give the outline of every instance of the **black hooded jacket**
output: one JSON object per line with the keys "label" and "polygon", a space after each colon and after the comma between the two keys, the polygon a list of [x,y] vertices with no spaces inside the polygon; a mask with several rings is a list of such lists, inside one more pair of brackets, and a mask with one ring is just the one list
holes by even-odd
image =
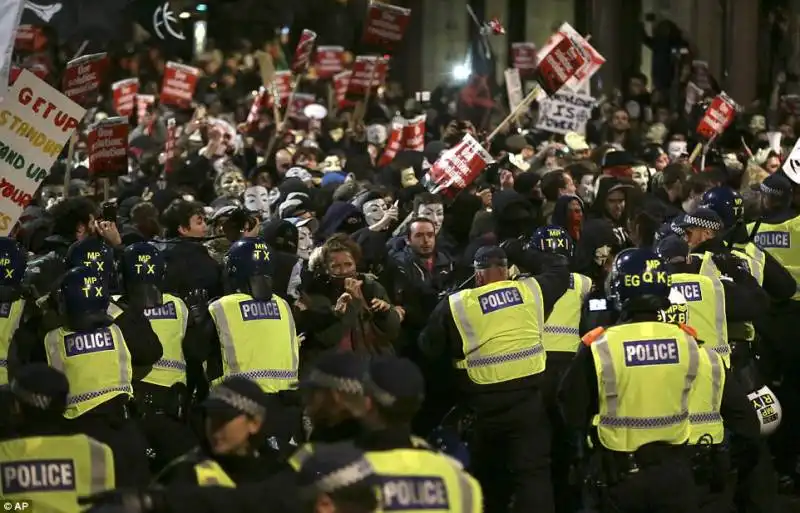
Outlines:
{"label": "black hooded jacket", "polygon": [[273,286],[273,293],[292,303],[293,299],[288,295],[290,283],[296,272],[298,279],[302,264],[302,259],[297,256],[298,238],[298,228],[289,221],[277,219],[264,224],[261,234],[265,241],[273,250],[271,257],[273,268],[272,282]]}

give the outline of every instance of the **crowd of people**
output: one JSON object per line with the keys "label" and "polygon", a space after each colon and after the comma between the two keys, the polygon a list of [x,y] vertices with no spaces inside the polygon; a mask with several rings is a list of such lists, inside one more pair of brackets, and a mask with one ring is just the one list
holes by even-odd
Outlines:
{"label": "crowd of people", "polygon": [[[482,139],[487,117],[459,104],[458,87],[449,83],[432,92],[430,103],[407,97],[396,82],[379,88],[359,117],[351,105],[330,105],[326,82],[311,75],[300,86],[330,108],[321,122],[290,120],[276,127],[271,109],[261,109],[256,123],[246,121],[261,80],[255,49],[244,44],[235,52],[207,51],[196,64],[202,71],[190,110],[154,105],[131,119],[128,167],[105,189],[88,171],[84,131],[69,165],[61,158],[9,237],[0,240],[0,485],[3,498],[32,501],[44,511],[79,511],[78,496],[97,511],[155,512],[284,511],[346,512],[397,511],[520,512],[777,512],[781,494],[797,494],[800,409],[795,335],[800,257],[791,242],[799,232],[800,187],[780,170],[800,131],[780,75],[769,100],[746,107],[728,130],[697,153],[695,127],[717,84],[710,83],[705,100],[684,108],[682,97],[650,92],[646,76],[633,73],[623,89],[599,102],[583,133],[555,134],[536,130],[536,105],[488,146],[495,161],[472,183],[452,197],[425,188],[430,166],[467,134]],[[157,93],[166,59],[154,48],[118,59],[111,78],[139,77],[143,93]],[[394,116],[412,117],[426,113],[424,151],[401,150],[387,163],[383,157]],[[166,152],[168,118],[177,122],[176,150]],[[90,122],[108,116],[109,100],[89,112]],[[679,88],[692,78],[690,65],[671,86]],[[280,61],[275,41],[264,47]]]}

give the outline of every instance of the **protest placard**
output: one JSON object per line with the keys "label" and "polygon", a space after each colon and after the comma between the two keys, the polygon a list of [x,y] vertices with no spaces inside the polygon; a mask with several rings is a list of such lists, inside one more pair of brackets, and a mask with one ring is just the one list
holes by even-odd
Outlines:
{"label": "protest placard", "polygon": [[137,94],[139,90],[139,82],[138,78],[131,78],[114,82],[111,87],[112,95],[113,107],[117,114],[124,116],[130,116],[133,112]]}
{"label": "protest placard", "polygon": [[315,62],[315,66],[317,74],[320,78],[329,78],[343,70],[345,48],[341,46],[318,46],[316,50]]}
{"label": "protest placard", "polygon": [[166,63],[160,96],[160,103],[163,105],[170,105],[185,108],[190,107],[198,78],[200,74],[200,70],[196,68],[175,62],[170,61]]}
{"label": "protest placard", "polygon": [[89,131],[87,144],[89,156],[89,170],[92,175],[107,178],[115,178],[119,175],[127,173],[128,167],[128,159],[127,154],[129,126],[127,117],[114,117],[101,120],[94,124]]}
{"label": "protest placard", "polygon": [[8,235],[25,207],[32,199],[41,182],[49,173],[51,168],[86,112],[83,108],[27,70],[23,70],[0,104],[0,235]]}
{"label": "protest placard", "polygon": [[573,132],[585,134],[586,123],[590,119],[591,111],[595,104],[595,99],[590,96],[564,91],[562,91],[540,101],[539,116],[536,129],[562,134]]}

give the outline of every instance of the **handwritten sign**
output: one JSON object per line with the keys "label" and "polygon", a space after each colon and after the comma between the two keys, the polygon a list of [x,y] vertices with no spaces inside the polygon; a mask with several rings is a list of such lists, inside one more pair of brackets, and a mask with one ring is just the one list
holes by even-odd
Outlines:
{"label": "handwritten sign", "polygon": [[573,132],[585,134],[586,123],[590,119],[591,111],[595,104],[595,99],[590,96],[567,92],[560,92],[548,98],[541,100],[538,119],[536,129],[562,134]]}

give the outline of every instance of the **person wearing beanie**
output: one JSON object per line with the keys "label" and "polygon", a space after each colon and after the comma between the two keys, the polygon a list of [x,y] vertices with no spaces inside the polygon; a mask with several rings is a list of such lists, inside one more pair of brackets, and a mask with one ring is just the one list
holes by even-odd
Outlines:
{"label": "person wearing beanie", "polygon": [[111,490],[116,486],[114,457],[110,447],[82,434],[65,435],[63,416],[69,391],[68,381],[62,373],[42,363],[34,363],[20,369],[8,386],[13,401],[12,405],[15,429],[14,437],[0,441],[0,497],[9,501],[32,501],[39,511],[78,512],[78,497]]}
{"label": "person wearing beanie", "polygon": [[[421,353],[428,361],[449,361],[456,368],[453,372],[461,400],[476,413],[475,441],[471,447],[472,467],[485,492],[487,512],[506,511],[511,497],[515,497],[514,511],[554,511],[554,504],[549,465],[550,441],[549,424],[540,390],[546,361],[542,340],[545,323],[555,304],[566,291],[570,281],[566,256],[554,254],[544,254],[532,247],[525,252],[551,259],[552,265],[543,273],[516,281],[509,279],[510,254],[500,246],[483,246],[474,253],[475,287],[458,291],[441,301],[432,314],[418,342]],[[498,472],[497,468],[506,468],[507,472]]]}
{"label": "person wearing beanie", "polygon": [[243,377],[235,376],[226,379],[212,389],[208,397],[201,407],[204,423],[205,434],[198,447],[171,462],[156,478],[156,482],[163,485],[183,483],[204,486],[223,486],[234,487],[245,482],[260,482],[276,474],[291,472],[290,467],[281,459],[277,438],[267,436],[283,421],[284,407],[277,395],[265,393],[257,383]]}

